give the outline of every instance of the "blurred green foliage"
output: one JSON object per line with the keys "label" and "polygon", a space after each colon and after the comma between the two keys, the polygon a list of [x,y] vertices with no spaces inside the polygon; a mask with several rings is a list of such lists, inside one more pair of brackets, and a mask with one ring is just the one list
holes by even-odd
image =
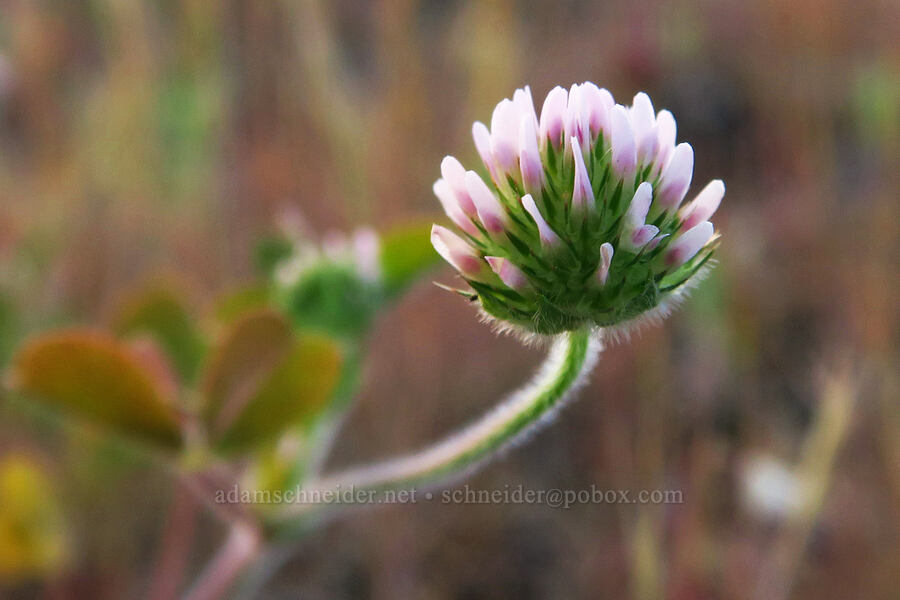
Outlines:
{"label": "blurred green foliage", "polygon": [[0,557],[0,580],[18,580],[52,575],[61,567],[66,555],[67,540],[59,498],[45,469],[32,458],[23,454],[5,454],[0,457]]}
{"label": "blurred green foliage", "polygon": [[430,222],[398,226],[385,232],[382,237],[380,257],[385,289],[389,297],[395,296],[419,278],[422,273],[439,262],[438,256],[430,242]]}
{"label": "blurred green foliage", "polygon": [[112,330],[116,335],[124,337],[146,334],[152,336],[162,347],[183,381],[192,382],[205,352],[204,343],[197,329],[195,317],[190,314],[181,300],[169,285],[159,285],[139,290],[123,303],[112,325]]}
{"label": "blurred green foliage", "polygon": [[5,294],[0,293],[0,365],[5,365],[11,356],[14,349],[20,338],[22,326],[21,319],[14,301]]}
{"label": "blurred green foliage", "polygon": [[249,314],[237,322],[223,338],[208,367],[204,387],[204,417],[215,447],[225,452],[249,451],[274,441],[282,434],[310,421],[330,400],[341,370],[341,352],[335,343],[325,338],[302,334],[294,334],[287,323],[277,314],[265,311]]}
{"label": "blurred green foliage", "polygon": [[138,359],[125,344],[102,334],[86,331],[65,331],[58,333],[50,333],[28,341],[17,356],[13,375],[15,388],[49,405],[80,418],[103,424],[122,434],[135,437],[165,448],[177,448],[181,443],[181,424],[174,398],[165,395],[151,373],[142,366]]}
{"label": "blurred green foliage", "polygon": [[325,407],[339,378],[341,365],[341,355],[334,343],[323,337],[308,335],[295,339],[285,357],[271,372],[231,425],[225,429],[217,445],[225,451],[248,450],[258,447],[262,444],[276,440],[279,434],[310,420]]}

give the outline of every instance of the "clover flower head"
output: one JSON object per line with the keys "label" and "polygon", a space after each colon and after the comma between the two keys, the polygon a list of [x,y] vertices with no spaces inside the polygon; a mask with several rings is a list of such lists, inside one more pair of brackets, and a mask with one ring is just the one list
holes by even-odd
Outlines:
{"label": "clover flower head", "polygon": [[553,334],[585,327],[626,327],[664,314],[705,268],[719,240],[710,219],[725,194],[722,180],[711,181],[690,201],[683,205],[693,174],[693,149],[688,143],[676,143],[676,122],[668,110],[656,112],[648,95],[639,92],[628,107],[616,103],[608,91],[588,82],[566,90],[558,86],[548,93],[538,117],[529,87],[516,90],[511,99],[503,99],[494,109],[490,128],[477,121],[471,131],[487,177],[468,169],[452,156],[444,157],[434,192],[458,233],[436,224],[432,230],[432,243],[440,255],[466,279],[485,314],[530,333]]}
{"label": "clover flower head", "polygon": [[325,234],[319,244],[307,241],[298,241],[295,246],[293,255],[279,266],[275,273],[276,281],[282,285],[291,285],[308,271],[324,265],[344,268],[352,272],[362,280],[374,283],[379,281],[381,276],[379,263],[380,241],[378,235],[373,229],[361,226],[348,235],[338,231],[330,231]]}
{"label": "clover flower head", "polygon": [[374,230],[360,227],[349,236],[338,232],[327,233],[319,243],[301,241],[295,242],[294,253],[275,270],[275,297],[295,323],[307,329],[321,330],[340,338],[357,338],[364,334],[372,318],[384,301],[386,294],[381,264],[381,240]]}

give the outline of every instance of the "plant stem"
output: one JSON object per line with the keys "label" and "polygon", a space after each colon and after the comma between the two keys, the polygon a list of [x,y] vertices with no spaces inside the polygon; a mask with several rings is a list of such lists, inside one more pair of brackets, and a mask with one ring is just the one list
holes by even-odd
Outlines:
{"label": "plant stem", "polygon": [[159,556],[148,595],[149,600],[171,600],[177,597],[178,590],[182,582],[193,542],[200,506],[192,493],[176,481],[169,515],[161,539]]}
{"label": "plant stem", "polygon": [[185,596],[185,600],[215,600],[222,597],[246,568],[257,558],[262,545],[260,533],[256,527],[243,521],[236,521],[231,524],[229,533],[225,543]]}
{"label": "plant stem", "polygon": [[356,396],[360,387],[362,367],[362,357],[361,342],[351,342],[347,351],[340,380],[332,403],[314,428],[312,435],[313,437],[312,453],[305,470],[310,478],[319,478],[348,413],[348,407]]}
{"label": "plant stem", "polygon": [[[315,492],[345,490],[385,490],[438,485],[471,472],[491,457],[522,440],[530,433],[549,420],[581,384],[595,364],[601,345],[600,337],[587,330],[567,332],[557,337],[548,357],[533,381],[479,420],[445,439],[412,454],[309,481],[303,488],[315,499]],[[289,521],[330,506],[314,503],[288,505],[276,518],[275,523]]]}

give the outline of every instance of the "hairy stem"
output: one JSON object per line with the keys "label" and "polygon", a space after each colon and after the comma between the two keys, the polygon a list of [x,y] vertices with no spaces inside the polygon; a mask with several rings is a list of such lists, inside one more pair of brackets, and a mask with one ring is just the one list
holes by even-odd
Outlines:
{"label": "hairy stem", "polygon": [[[555,341],[547,359],[532,382],[512,395],[504,402],[479,420],[445,439],[412,454],[367,466],[351,469],[310,481],[304,487],[311,499],[318,492],[333,490],[384,490],[437,485],[470,472],[504,449],[519,442],[551,417],[581,384],[594,365],[601,346],[599,338],[586,329],[561,334]],[[316,511],[317,504],[314,500],[312,504],[296,504],[285,507],[277,520],[289,520]]]}

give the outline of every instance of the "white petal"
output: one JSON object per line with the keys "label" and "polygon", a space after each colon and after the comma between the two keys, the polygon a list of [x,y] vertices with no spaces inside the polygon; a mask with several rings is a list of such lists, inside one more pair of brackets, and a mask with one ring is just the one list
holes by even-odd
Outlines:
{"label": "white petal", "polygon": [[535,222],[538,228],[541,241],[544,246],[551,246],[555,245],[560,241],[558,236],[549,226],[541,214],[535,203],[533,198],[530,194],[526,194],[522,199],[522,205]]}
{"label": "white petal", "polygon": [[662,173],[658,193],[659,202],[665,211],[677,209],[686,194],[691,182],[693,171],[694,156],[692,147],[686,143],[682,143],[677,146],[671,158]]}
{"label": "white petal", "polygon": [[666,250],[665,255],[665,264],[670,268],[677,268],[695,256],[700,249],[704,247],[714,234],[714,227],[708,220],[695,226],[679,236],[672,243]]}
{"label": "white petal", "polygon": [[515,265],[508,259],[500,257],[490,256],[486,256],[485,259],[491,268],[500,278],[503,283],[514,290],[521,291],[529,288],[530,284],[525,273]]}
{"label": "white petal", "polygon": [[532,95],[530,87],[526,85],[522,88],[515,90],[513,97],[513,102],[516,106],[518,113],[518,118],[521,122],[522,117],[526,116],[530,116],[536,129],[538,123]]}
{"label": "white petal", "polygon": [[638,187],[626,212],[623,224],[621,244],[625,249],[635,252],[650,241],[659,232],[658,228],[652,225],[645,225],[645,220],[652,201],[652,185],[647,182],[642,182]]}
{"label": "white petal", "polygon": [[612,167],[619,178],[626,179],[634,175],[636,166],[636,149],[634,135],[628,112],[622,105],[616,105],[611,112],[611,134],[612,156]]}
{"label": "white petal", "polygon": [[488,129],[482,122],[474,122],[472,130],[473,139],[477,150],[484,164],[491,176],[496,182],[497,178],[497,166],[491,148],[491,137]]}
{"label": "white petal", "polygon": [[491,143],[492,153],[499,167],[505,174],[510,172],[517,166],[518,126],[519,128],[518,112],[512,101],[504,98],[496,107],[492,115],[491,130]]}
{"label": "white petal", "polygon": [[380,240],[377,234],[373,229],[366,227],[361,227],[353,233],[351,243],[352,241],[353,254],[358,273],[364,279],[370,281],[377,281],[381,275],[380,252]]}
{"label": "white petal", "polygon": [[725,193],[724,181],[716,179],[709,182],[697,195],[691,202],[682,208],[680,216],[682,220],[682,228],[689,229],[700,223],[709,219],[715,212],[718,208]]}
{"label": "white petal", "polygon": [[431,235],[431,242],[438,253],[461,274],[467,278],[486,282],[490,280],[490,271],[478,252],[458,236],[447,229],[437,225],[433,225]]}
{"label": "white petal", "polygon": [[487,231],[494,234],[503,233],[508,223],[508,216],[496,196],[475,171],[468,171],[465,175],[466,188],[476,208],[479,219]]}
{"label": "white petal", "polygon": [[463,212],[470,216],[475,216],[475,207],[467,191],[465,181],[465,169],[459,161],[453,156],[445,156],[441,163],[441,171],[443,179],[448,183],[451,189],[456,196],[458,204]]}
{"label": "white petal", "polygon": [[585,108],[582,88],[576,84],[573,84],[568,95],[568,100],[565,117],[565,133],[567,142],[571,142],[571,138],[575,137],[578,141],[582,149],[589,147],[590,127]]}
{"label": "white petal", "polygon": [[656,120],[651,100],[646,93],[641,92],[634,96],[631,114],[637,149],[637,160],[639,164],[646,165],[657,156],[658,141],[656,127]]}
{"label": "white petal", "polygon": [[629,241],[632,247],[639,248],[650,242],[659,232],[658,226],[650,225],[644,225],[633,231]]}
{"label": "white petal", "polygon": [[677,126],[674,118],[670,111],[666,110],[660,110],[656,117],[658,145],[654,168],[652,175],[655,176],[665,167],[675,149]]}
{"label": "white petal", "polygon": [[462,230],[472,236],[478,236],[480,232],[471,219],[464,213],[459,205],[456,194],[454,194],[448,183],[443,179],[439,179],[434,183],[433,190],[448,217]]}
{"label": "white petal", "polygon": [[542,140],[548,140],[557,150],[561,147],[564,124],[564,120],[568,98],[568,94],[565,89],[557,86],[549,92],[543,104],[540,119],[540,125],[539,132]]}
{"label": "white petal", "polygon": [[644,224],[647,215],[652,201],[652,185],[648,182],[642,182],[638,187],[626,212],[625,219],[626,225],[630,225],[632,229],[638,228]]}
{"label": "white petal", "polygon": [[538,143],[537,134],[533,120],[524,114],[521,119],[519,134],[519,144],[520,170],[525,191],[532,194],[540,196],[544,182],[544,175]]}
{"label": "white petal", "polygon": [[596,138],[601,132],[609,136],[610,132],[610,112],[615,104],[612,96],[609,91],[603,88],[599,88],[594,84],[590,82],[585,82],[582,86],[582,101],[584,110],[587,112],[587,121],[589,124],[592,137]]}
{"label": "white petal", "polygon": [[582,213],[588,209],[594,209],[594,198],[590,181],[584,160],[581,147],[577,138],[571,137],[570,141],[573,152],[575,168],[574,182],[574,186],[572,198],[572,206],[574,210]]}
{"label": "white petal", "polygon": [[608,242],[605,243],[600,246],[601,260],[597,273],[597,277],[601,286],[605,285],[607,281],[612,258],[614,254],[614,247]]}

